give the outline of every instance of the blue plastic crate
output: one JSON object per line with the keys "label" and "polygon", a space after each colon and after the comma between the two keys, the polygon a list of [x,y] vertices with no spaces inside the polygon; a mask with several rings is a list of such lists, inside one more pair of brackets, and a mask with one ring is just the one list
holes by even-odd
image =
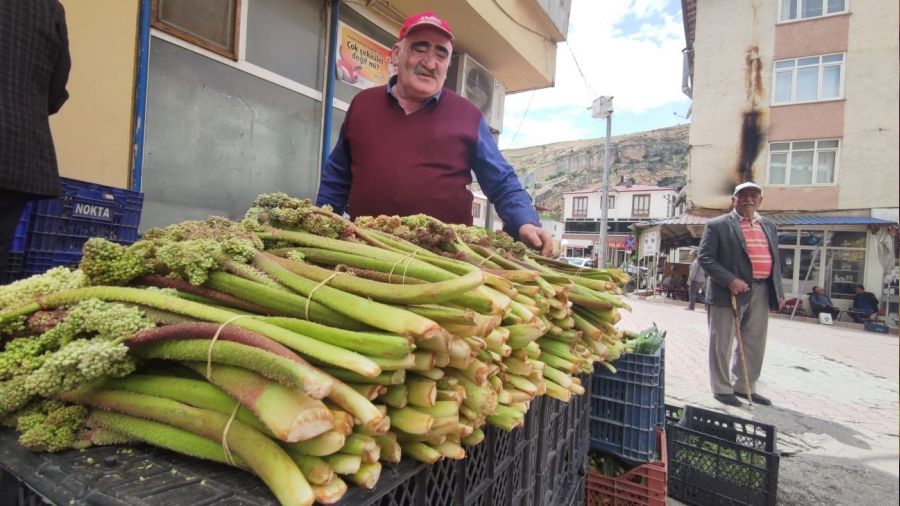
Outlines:
{"label": "blue plastic crate", "polygon": [[4,270],[0,272],[0,285],[8,284],[18,280],[24,277],[24,254],[20,252],[10,252],[7,256],[7,264]]}
{"label": "blue plastic crate", "polygon": [[654,459],[657,453],[656,442],[656,426],[664,424],[664,380],[662,376],[664,352],[662,348],[653,355],[624,354],[615,364],[618,372],[614,373],[603,367],[597,367],[591,379],[589,437],[593,449],[611,453],[634,463],[645,463]]}
{"label": "blue plastic crate", "polygon": [[12,253],[25,253],[29,225],[32,209],[32,202],[28,202],[25,207],[15,230],[13,240],[9,252]]}
{"label": "blue plastic crate", "polygon": [[26,273],[31,274],[40,273],[50,267],[79,262],[83,245],[89,238],[98,237],[122,244],[131,244],[137,240],[143,200],[143,193],[65,178],[61,178],[62,196],[58,198],[42,200],[34,202],[26,253]]}

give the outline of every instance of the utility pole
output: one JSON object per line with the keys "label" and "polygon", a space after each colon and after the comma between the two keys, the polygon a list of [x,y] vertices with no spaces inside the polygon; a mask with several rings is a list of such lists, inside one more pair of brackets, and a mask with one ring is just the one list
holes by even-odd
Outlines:
{"label": "utility pole", "polygon": [[601,209],[600,251],[598,252],[599,268],[606,268],[607,262],[608,243],[607,238],[608,224],[609,170],[609,158],[611,131],[611,118],[613,111],[612,100],[613,96],[601,96],[594,101],[591,107],[592,117],[596,119],[606,119],[606,134],[604,150],[603,185]]}

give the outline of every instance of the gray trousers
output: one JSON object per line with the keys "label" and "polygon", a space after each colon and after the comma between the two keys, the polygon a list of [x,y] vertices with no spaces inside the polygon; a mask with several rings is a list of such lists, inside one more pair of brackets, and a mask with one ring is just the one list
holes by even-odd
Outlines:
{"label": "gray trousers", "polygon": [[[711,389],[714,394],[746,393],[748,380],[745,379],[735,337],[735,323],[732,307],[714,305],[709,307],[708,318],[710,338],[709,345],[709,364]],[[756,393],[755,387],[760,375],[765,352],[768,325],[769,297],[767,284],[752,284],[751,289],[751,302],[742,306],[738,306],[738,316],[749,378],[749,389],[751,393]]]}

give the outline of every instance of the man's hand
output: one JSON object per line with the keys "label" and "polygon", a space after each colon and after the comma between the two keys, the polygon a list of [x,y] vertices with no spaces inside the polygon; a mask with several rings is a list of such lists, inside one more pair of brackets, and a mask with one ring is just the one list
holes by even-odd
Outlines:
{"label": "man's hand", "polygon": [[737,294],[747,292],[751,290],[749,285],[745,281],[740,278],[735,278],[729,283],[728,287],[732,294]]}
{"label": "man's hand", "polygon": [[523,224],[519,230],[519,237],[521,242],[532,248],[540,251],[541,255],[548,256],[552,254],[553,248],[553,244],[552,237],[549,232],[541,228],[531,224]]}
{"label": "man's hand", "polygon": [[[783,309],[784,309],[785,300],[784,297],[778,297],[778,303],[779,311]],[[831,308],[827,309],[830,311]]]}

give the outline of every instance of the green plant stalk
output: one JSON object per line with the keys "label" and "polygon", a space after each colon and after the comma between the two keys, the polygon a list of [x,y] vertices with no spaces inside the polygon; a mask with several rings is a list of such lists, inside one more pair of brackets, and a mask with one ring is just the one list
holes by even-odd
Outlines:
{"label": "green plant stalk", "polygon": [[421,284],[406,284],[384,283],[347,275],[339,275],[332,278],[334,271],[309,264],[267,255],[268,259],[272,260],[296,275],[318,282],[331,278],[328,284],[337,289],[388,304],[433,304],[442,303],[456,298],[484,284],[488,276],[483,272],[476,270],[450,280]]}
{"label": "green plant stalk", "polygon": [[347,440],[342,450],[343,453],[362,456],[362,463],[373,463],[378,461],[380,456],[380,447],[374,437],[357,433],[354,433],[347,437]]}
{"label": "green plant stalk", "polygon": [[462,394],[454,389],[438,389],[437,391],[435,400],[451,400],[456,402],[462,404],[465,396],[464,387]]}
{"label": "green plant stalk", "polygon": [[431,379],[437,381],[441,379],[446,375],[443,369],[433,369],[426,371],[415,371],[415,373],[426,378]]}
{"label": "green plant stalk", "polygon": [[553,354],[562,359],[575,363],[580,362],[583,358],[573,353],[572,346],[568,343],[557,341],[545,337],[537,341],[543,352],[541,357],[545,357],[547,353]]}
{"label": "green plant stalk", "polygon": [[475,321],[474,317],[475,313],[472,309],[464,308],[459,308],[442,305],[417,305],[405,306],[406,310],[442,324],[452,324],[464,326],[475,326]]}
{"label": "green plant stalk", "polygon": [[545,381],[547,387],[547,395],[555,399],[559,400],[563,402],[569,402],[571,398],[572,392],[568,389],[564,388],[552,381],[549,380]]}
{"label": "green plant stalk", "polygon": [[[211,368],[212,375],[206,378],[254,413],[280,441],[293,442],[305,440],[315,437],[334,428],[334,418],[322,401],[312,399],[300,390],[286,387],[248,370],[236,367],[216,365]],[[208,365],[204,362],[188,362],[185,364],[201,374],[206,374]]]}
{"label": "green plant stalk", "polygon": [[435,357],[436,357],[435,353],[427,351],[416,351],[414,354],[414,362],[413,366],[408,368],[411,371],[419,372],[432,370],[436,366]]}
{"label": "green plant stalk", "polygon": [[553,323],[558,326],[564,330],[571,330],[575,325],[574,317],[569,314],[567,314],[564,318],[560,319],[554,319]]}
{"label": "green plant stalk", "polygon": [[386,391],[386,386],[375,384],[362,384],[348,383],[349,386],[363,397],[370,401],[374,401],[381,394]]}
{"label": "green plant stalk", "polygon": [[597,311],[605,311],[615,308],[612,304],[604,300],[598,298],[577,293],[570,292],[569,298],[575,305]]}
{"label": "green plant stalk", "polygon": [[[221,440],[228,421],[227,416],[167,399],[122,391],[101,391],[68,392],[62,396],[64,400],[89,405],[96,408],[121,412],[133,416],[146,418],[170,425],[212,440]],[[269,438],[239,421],[232,420],[225,437],[229,448],[244,460],[250,469],[263,480],[279,501],[283,504],[296,504],[311,505],[314,501],[314,495],[309,484],[292,459]]]}
{"label": "green plant stalk", "polygon": [[[282,289],[277,289],[264,285],[221,271],[215,271],[210,273],[208,280],[203,286],[264,307],[270,308],[279,314],[299,318],[305,318],[306,312],[307,299],[286,288]],[[330,326],[355,329],[363,329],[367,327],[356,320],[347,317],[315,301],[309,301],[309,317],[314,320]]]}
{"label": "green plant stalk", "polygon": [[485,438],[485,433],[480,429],[475,429],[471,434],[462,438],[461,441],[464,446],[474,446],[482,442]]}
{"label": "green plant stalk", "polygon": [[405,370],[388,371],[384,372],[377,376],[373,377],[368,377],[346,370],[331,368],[322,368],[322,371],[342,381],[361,384],[397,385],[402,384],[405,380]]}
{"label": "green plant stalk", "polygon": [[[232,324],[268,337],[288,347],[324,362],[353,370],[360,373],[374,376],[380,373],[380,369],[373,363],[361,355],[264,322],[248,318],[234,319],[238,313],[209,307],[157,292],[125,287],[88,287],[57,292],[40,298],[40,304],[35,303],[13,310],[10,315],[29,314],[41,308],[54,308],[75,303],[90,298],[95,298],[109,302],[137,303],[211,322],[224,323],[233,320]],[[325,381],[325,376],[307,365],[309,377],[317,377]],[[8,313],[0,313],[0,325]]]}
{"label": "green plant stalk", "polygon": [[312,486],[320,486],[329,484],[334,478],[335,474],[329,465],[323,458],[299,454],[289,454]]}
{"label": "green plant stalk", "polygon": [[239,277],[286,293],[291,291],[274,280],[270,278],[251,266],[246,264],[240,263],[230,260],[225,260],[222,264],[224,271],[228,273]]}
{"label": "green plant stalk", "polygon": [[524,415],[518,411],[505,405],[501,404],[497,406],[496,413],[487,417],[488,422],[495,426],[507,431],[511,431],[513,429],[524,425]]}
{"label": "green plant stalk", "polygon": [[[218,387],[205,381],[178,377],[136,374],[132,374],[127,377],[108,379],[101,385],[106,389],[127,391],[141,394],[158,396],[227,415],[233,411],[236,401]],[[235,418],[255,429],[274,437],[260,420],[248,409],[240,406]]]}
{"label": "green plant stalk", "polygon": [[573,293],[596,298],[604,301],[616,308],[626,308],[627,306],[618,295],[612,294],[605,290],[600,290],[592,289],[579,285],[570,287],[570,298]]}
{"label": "green plant stalk", "polygon": [[553,382],[568,390],[572,384],[572,379],[570,375],[556,368],[546,365],[543,371],[544,378]]}
{"label": "green plant stalk", "polygon": [[370,490],[374,488],[380,476],[382,468],[381,463],[375,462],[377,463],[367,463],[361,464],[360,468],[356,473],[346,476],[350,481],[360,487]]}
{"label": "green plant stalk", "polygon": [[446,458],[453,460],[460,460],[466,457],[465,450],[458,443],[447,441],[435,446],[434,448]]}
{"label": "green plant stalk", "polygon": [[402,450],[394,435],[390,436],[386,434],[382,435],[373,436],[378,443],[380,448],[380,460],[391,463],[399,463],[402,455]]}
{"label": "green plant stalk", "polygon": [[227,341],[216,341],[209,353],[211,340],[199,339],[153,342],[130,349],[132,354],[139,357],[178,361],[201,361],[205,363],[209,357],[214,364],[229,365],[248,369],[285,385],[299,388],[311,397],[318,399],[324,398],[332,390],[334,381],[323,373],[311,367],[254,347]]}
{"label": "green plant stalk", "polygon": [[414,459],[427,464],[433,464],[437,462],[442,458],[442,454],[440,452],[424,443],[420,442],[413,442],[409,443],[400,443],[401,448],[404,455],[408,455]]}
{"label": "green plant stalk", "polygon": [[395,371],[405,369],[413,369],[416,365],[416,355],[412,352],[401,358],[385,358],[370,356],[366,357],[376,364],[385,372],[390,371]]}
{"label": "green plant stalk", "polygon": [[315,339],[371,357],[390,358],[402,358],[413,351],[414,347],[408,337],[371,332],[354,331],[331,327],[302,319],[278,317],[264,317],[262,321]]}
{"label": "green plant stalk", "polygon": [[302,455],[318,457],[322,457],[339,452],[344,445],[346,440],[345,436],[335,431],[330,431],[309,440],[293,443],[286,443],[282,444],[282,448],[289,454],[293,456],[298,455]]}
{"label": "green plant stalk", "polygon": [[345,383],[341,381],[335,381],[333,388],[329,395],[329,399],[345,410],[350,413],[366,427],[373,429],[379,426],[384,421],[384,416],[378,408],[367,399],[354,390]]}
{"label": "green plant stalk", "polygon": [[532,362],[530,359],[523,360],[516,357],[508,357],[503,360],[504,365],[510,373],[526,376],[530,374],[534,370]]}
{"label": "green plant stalk", "polygon": [[346,493],[348,489],[348,484],[339,477],[335,476],[329,483],[322,485],[312,485],[315,496],[316,504],[329,505],[338,503]]}
{"label": "green plant stalk", "polygon": [[507,382],[515,388],[526,393],[531,397],[538,395],[538,387],[533,383],[524,377],[513,374],[509,374],[507,380]]}
{"label": "green plant stalk", "polygon": [[457,371],[450,371],[449,374],[459,380],[465,390],[466,396],[463,404],[476,412],[488,415],[493,413],[497,405],[497,392],[492,388],[480,387],[474,383]]}
{"label": "green plant stalk", "polygon": [[466,368],[462,370],[462,374],[471,381],[477,385],[484,386],[491,371],[491,368],[484,362],[478,359],[474,359]]}
{"label": "green plant stalk", "polygon": [[410,408],[429,415],[435,418],[456,417],[459,411],[459,404],[453,401],[441,401],[435,403],[433,407],[414,406],[410,406]]}
{"label": "green plant stalk", "polygon": [[349,435],[352,431],[354,424],[353,416],[349,413],[340,409],[329,409],[334,419],[335,430],[345,435]]}
{"label": "green plant stalk", "polygon": [[345,315],[376,328],[403,335],[411,335],[419,339],[426,339],[440,335],[444,332],[439,325],[432,321],[400,308],[377,302],[298,276],[282,266],[271,256],[259,253],[253,259],[256,266],[283,284],[307,297],[312,293],[319,302]]}
{"label": "green plant stalk", "polygon": [[359,469],[363,459],[358,455],[353,455],[346,453],[337,453],[335,454],[324,457],[325,462],[330,466],[334,473],[342,475],[346,475],[356,473]]}
{"label": "green plant stalk", "polygon": [[[408,256],[394,252],[387,252],[392,259],[378,258],[366,255],[331,249],[312,247],[300,247],[289,249],[303,255],[304,260],[318,264],[335,266],[342,265],[384,273],[388,273],[391,282],[396,281],[402,283],[404,273],[408,282],[412,279],[429,282],[436,282],[454,279],[458,276],[414,258],[410,260]],[[350,249],[356,248],[359,244],[337,241],[343,244],[351,244]]]}
{"label": "green plant stalk", "polygon": [[577,364],[559,357],[548,352],[540,357],[540,361],[544,362],[546,365],[560,370],[571,375],[576,373],[580,367]]}
{"label": "green plant stalk", "polygon": [[391,426],[396,428],[406,433],[418,435],[427,434],[431,429],[434,422],[434,418],[427,414],[409,407],[399,409],[389,407],[388,411],[391,421]]}
{"label": "green plant stalk", "polygon": [[[132,439],[141,441],[162,448],[193,457],[228,464],[221,443],[196,434],[164,423],[111,411],[93,410],[88,421],[88,426],[101,428],[112,431]],[[250,470],[247,463],[241,456],[233,456],[234,465],[245,470]]]}
{"label": "green plant stalk", "polygon": [[513,350],[518,350],[528,345],[528,343],[535,341],[545,334],[546,328],[542,325],[527,324],[523,325],[514,325],[505,327],[509,332],[509,337],[506,344]]}
{"label": "green plant stalk", "polygon": [[396,408],[402,408],[407,406],[408,402],[408,387],[404,384],[399,385],[395,385],[388,387],[386,392],[378,398],[389,406]]}
{"label": "green plant stalk", "polygon": [[420,379],[409,379],[406,384],[408,391],[408,399],[410,406],[418,408],[429,408],[434,407],[437,400],[437,384],[434,380]]}

